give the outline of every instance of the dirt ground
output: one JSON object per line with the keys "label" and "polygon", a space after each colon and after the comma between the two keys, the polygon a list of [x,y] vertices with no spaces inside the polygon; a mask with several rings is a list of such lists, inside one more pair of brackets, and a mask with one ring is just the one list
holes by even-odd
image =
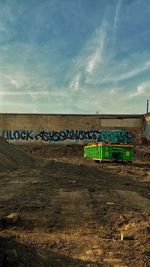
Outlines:
{"label": "dirt ground", "polygon": [[21,267],[109,267],[139,267],[150,266],[150,171],[150,151],[148,147],[138,147],[136,150],[136,160],[132,163],[103,163],[99,164],[89,159],[83,159],[83,147],[80,145],[61,145],[29,146],[19,146],[37,158],[31,166],[20,166],[13,170],[5,170],[0,173],[0,266]]}

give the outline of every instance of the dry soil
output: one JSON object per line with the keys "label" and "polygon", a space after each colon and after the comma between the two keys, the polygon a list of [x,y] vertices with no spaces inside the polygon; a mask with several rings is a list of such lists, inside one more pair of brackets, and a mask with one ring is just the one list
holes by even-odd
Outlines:
{"label": "dry soil", "polygon": [[[0,179],[0,266],[27,267],[102,267],[140,267],[149,266],[150,257],[150,177],[149,148],[139,147],[136,150],[136,160],[132,163],[118,163],[120,162],[98,164],[91,160],[83,158],[83,149],[82,145],[47,145],[43,146],[39,145],[32,145],[16,147],[2,141],[0,142],[0,162],[1,166]],[[23,150],[31,154],[26,154]]]}

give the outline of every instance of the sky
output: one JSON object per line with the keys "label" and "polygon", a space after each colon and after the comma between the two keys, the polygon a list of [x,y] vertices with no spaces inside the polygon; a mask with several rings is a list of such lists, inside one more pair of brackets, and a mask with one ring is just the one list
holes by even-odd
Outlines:
{"label": "sky", "polygon": [[76,114],[138,114],[146,112],[146,100],[150,98],[150,0],[0,0],[0,113],[45,113]]}

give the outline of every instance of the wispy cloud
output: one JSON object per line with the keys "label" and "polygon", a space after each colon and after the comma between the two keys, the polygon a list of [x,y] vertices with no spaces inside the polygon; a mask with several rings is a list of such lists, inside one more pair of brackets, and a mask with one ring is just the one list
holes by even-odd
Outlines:
{"label": "wispy cloud", "polygon": [[105,16],[99,27],[94,33],[92,37],[86,43],[84,47],[78,56],[78,57],[74,59],[74,67],[72,68],[73,76],[69,84],[69,87],[74,89],[74,91],[76,91],[81,87],[83,88],[85,83],[89,83],[93,80],[93,76],[98,70],[101,66],[104,67],[106,59],[105,54],[107,43],[107,22],[105,18]]}
{"label": "wispy cloud", "polygon": [[[72,79],[71,86],[75,82],[78,76],[77,72],[80,70],[80,82],[91,85],[96,84],[100,85],[110,81],[106,79],[110,79],[112,73],[114,75],[111,65],[115,63],[112,61],[115,52],[114,49],[114,45],[116,38],[117,33],[117,29],[119,26],[120,13],[122,2],[122,0],[118,0],[116,4],[115,11],[113,18],[113,24],[109,19],[112,15],[110,12],[109,8],[106,8],[103,19],[102,19],[100,24],[90,40],[87,41],[79,56],[74,60],[76,69],[74,78]],[[113,78],[114,82],[116,80]],[[79,81],[78,84],[79,87]]]}
{"label": "wispy cloud", "polygon": [[[91,5],[91,0],[83,1],[79,0],[77,5],[74,0],[64,1],[57,0],[39,1],[41,0],[32,1],[32,10],[30,1],[8,0],[0,1],[0,111],[19,112],[23,111],[50,112],[96,113],[96,111],[105,113],[122,112],[136,112],[141,111],[139,103],[143,103],[143,99],[149,94],[149,80],[150,60],[149,61],[150,50],[149,46],[150,40],[150,32],[149,28],[150,20],[150,5],[148,0],[130,1],[119,0],[113,1],[104,1],[94,0]],[[136,102],[134,108],[132,102]]]}
{"label": "wispy cloud", "polygon": [[114,48],[116,40],[117,30],[119,25],[120,13],[122,2],[122,0],[118,0],[116,4],[115,14],[114,16],[113,31],[113,40],[112,44],[113,48]]}
{"label": "wispy cloud", "polygon": [[147,93],[147,97],[149,97],[150,95],[150,81],[146,81],[148,82],[145,82],[137,86],[136,90],[132,92],[129,96],[129,98],[131,98],[143,95],[146,93]]}
{"label": "wispy cloud", "polygon": [[20,86],[17,80],[13,79],[10,80],[10,81],[12,85],[13,85],[18,89]]}
{"label": "wispy cloud", "polygon": [[80,88],[80,74],[77,74],[73,80],[71,82],[69,86],[72,90],[73,89],[74,92],[78,91]]}
{"label": "wispy cloud", "polygon": [[150,69],[150,61],[146,61],[142,66],[139,66],[139,67],[132,70],[124,74],[122,74],[115,80],[119,81],[123,80],[128,79],[135,76],[144,71]]}
{"label": "wispy cloud", "polygon": [[33,92],[19,92],[5,91],[0,91],[0,95],[6,96],[10,96],[23,95],[28,96],[26,95],[31,95],[31,96],[35,95],[39,96],[43,95],[47,95],[50,93],[47,91],[43,91],[39,92],[41,91]]}
{"label": "wispy cloud", "polygon": [[[76,107],[80,108],[82,106],[83,111],[88,109],[88,105],[92,109],[101,112],[105,109],[107,101],[109,103],[109,107],[112,111],[116,109],[116,98],[119,101],[118,108],[119,109],[126,113],[129,111],[128,107],[127,99],[131,101],[134,96],[140,97],[146,93],[145,85],[136,82],[136,78],[140,76],[150,69],[150,61],[144,57],[138,57],[138,54],[129,54],[127,58],[125,58],[121,61],[117,59],[118,39],[118,31],[120,28],[123,5],[123,0],[118,0],[115,7],[112,12],[110,10],[105,15],[99,27],[90,39],[86,42],[84,47],[78,57],[74,59],[75,63],[70,76],[71,78],[68,86],[75,95],[80,87],[80,99],[76,103]],[[133,88],[136,88],[135,92]],[[133,82],[134,78],[135,82]],[[132,81],[131,85],[130,81]]]}
{"label": "wispy cloud", "polygon": [[[128,80],[150,69],[150,62],[149,60],[142,63],[140,61],[139,66],[133,68],[132,63],[131,65],[128,63],[127,67],[123,65],[119,64],[116,61],[116,65],[115,68],[109,71],[102,81],[102,83],[107,83],[105,82],[114,83],[124,81],[124,80]],[[98,79],[97,82],[100,82],[100,79]]]}
{"label": "wispy cloud", "polygon": [[105,20],[104,20],[99,30],[97,30],[96,35],[93,42],[93,50],[92,54],[87,57],[87,62],[85,68],[86,72],[90,73],[91,74],[95,69],[97,65],[98,64],[102,64],[103,62],[103,54],[105,46],[105,43],[107,31],[107,25]]}
{"label": "wispy cloud", "polygon": [[116,31],[118,26],[119,20],[119,13],[121,8],[122,0],[118,0],[116,4],[116,7],[114,19],[114,23],[113,27],[114,31]]}

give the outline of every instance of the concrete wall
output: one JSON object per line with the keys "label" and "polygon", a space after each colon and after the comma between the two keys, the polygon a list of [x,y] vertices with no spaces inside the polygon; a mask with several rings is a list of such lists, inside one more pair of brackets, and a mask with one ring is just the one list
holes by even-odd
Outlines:
{"label": "concrete wall", "polygon": [[64,141],[65,140],[64,136],[74,134],[83,136],[80,140],[84,140],[84,136],[88,136],[92,139],[92,136],[95,136],[97,131],[109,130],[116,129],[126,129],[130,131],[134,136],[134,138],[140,142],[142,135],[142,127],[143,115],[64,115],[42,114],[0,114],[0,134],[10,141],[14,142],[27,141],[33,141],[40,140],[40,138],[30,138],[34,135],[38,136],[41,131],[49,133],[50,137],[55,131],[55,136],[54,140],[59,141],[58,136],[61,136],[60,140]]}
{"label": "concrete wall", "polygon": [[150,112],[148,115],[147,113],[144,117],[144,136],[147,142],[150,143]]}

